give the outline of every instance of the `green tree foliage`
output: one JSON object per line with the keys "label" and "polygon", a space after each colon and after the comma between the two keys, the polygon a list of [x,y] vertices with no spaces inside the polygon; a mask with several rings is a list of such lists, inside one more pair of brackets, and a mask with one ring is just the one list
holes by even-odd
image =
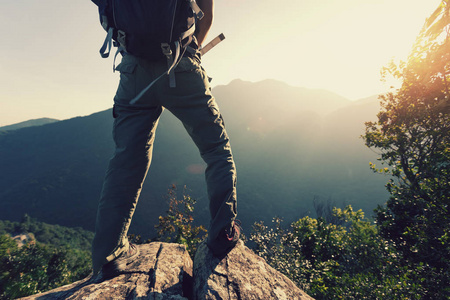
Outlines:
{"label": "green tree foliage", "polygon": [[409,270],[400,264],[401,258],[393,247],[379,235],[376,226],[365,218],[362,210],[355,211],[349,206],[343,210],[334,208],[333,215],[342,225],[327,223],[324,218],[313,219],[309,217],[305,217],[293,223],[286,229],[282,227],[281,219],[274,219],[274,228],[270,229],[262,223],[255,223],[250,239],[255,243],[254,251],[266,260],[270,265],[286,275],[309,294],[317,299],[421,299],[422,291],[422,286],[415,283],[416,270]]}
{"label": "green tree foliage", "polygon": [[185,245],[191,257],[193,257],[197,248],[198,243],[204,239],[207,231],[202,225],[198,226],[193,225],[194,219],[193,214],[196,201],[195,199],[186,194],[186,188],[184,189],[182,197],[179,200],[177,193],[177,189],[175,185],[173,185],[168,192],[169,209],[167,211],[167,215],[159,217],[159,224],[155,225],[158,235],[158,239],[169,242],[173,242]]}
{"label": "green tree foliage", "polygon": [[[91,271],[90,250],[90,245],[93,233],[85,231],[80,228],[70,228],[38,222],[25,215],[21,222],[0,221],[0,299],[13,299],[49,290],[81,279],[87,276]],[[11,235],[20,235],[25,234],[36,238],[19,247],[16,241],[12,239]]]}
{"label": "green tree foliage", "polygon": [[16,251],[18,247],[16,242],[6,234],[1,234],[0,237],[0,258],[7,257],[12,252]]}
{"label": "green tree foliage", "polygon": [[412,269],[420,268],[424,284],[426,298],[437,299],[450,296],[450,215],[449,211],[450,197],[450,14],[450,1],[444,0],[426,22],[407,61],[397,65],[393,63],[384,70],[385,77],[389,75],[402,81],[401,87],[381,97],[382,101],[382,109],[378,116],[378,121],[366,123],[366,131],[364,138],[367,146],[381,151],[381,161],[389,167],[379,169],[372,163],[372,168],[377,172],[390,174],[392,178],[386,186],[391,195],[385,207],[379,207],[377,211],[377,220],[382,236],[392,240]]}
{"label": "green tree foliage", "polygon": [[75,249],[60,247],[56,247],[35,242],[31,242],[19,248],[14,240],[6,235],[1,235],[0,240],[0,299],[12,299],[38,293],[71,283],[87,276],[91,270],[90,255],[85,251]]}

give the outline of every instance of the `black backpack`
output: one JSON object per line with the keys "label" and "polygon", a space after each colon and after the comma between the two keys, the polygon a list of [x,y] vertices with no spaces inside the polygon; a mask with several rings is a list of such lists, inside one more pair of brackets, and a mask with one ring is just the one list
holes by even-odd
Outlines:
{"label": "black backpack", "polygon": [[196,21],[203,17],[203,13],[194,0],[92,0],[98,7],[102,27],[108,32],[100,51],[101,56],[105,58],[109,56],[112,46],[118,47],[114,60],[119,52],[125,52],[152,61],[160,60],[166,58],[169,70],[147,86],[131,103],[135,103],[157,80],[165,75],[169,75],[169,83],[171,87],[176,87],[175,78],[173,70],[187,50],[194,53],[195,49],[189,46],[193,39]]}
{"label": "black backpack", "polygon": [[184,51],[191,42],[195,29],[195,24],[197,20],[202,18],[203,14],[194,0],[91,0],[98,6],[100,17],[100,21],[103,27],[108,33],[100,52],[102,57],[108,57],[112,46],[112,40],[119,51],[124,51],[139,57],[154,61],[164,58],[170,50],[175,54],[177,45],[179,42],[180,50]]}

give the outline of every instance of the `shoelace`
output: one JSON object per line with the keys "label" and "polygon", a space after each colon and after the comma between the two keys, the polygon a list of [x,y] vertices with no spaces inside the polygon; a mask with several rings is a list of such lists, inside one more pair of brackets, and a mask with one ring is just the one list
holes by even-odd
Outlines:
{"label": "shoelace", "polygon": [[226,237],[230,242],[233,241],[237,231],[238,231],[240,235],[241,227],[241,221],[239,220],[234,220],[231,233],[231,237],[228,233],[226,233]]}
{"label": "shoelace", "polygon": [[127,252],[128,255],[126,256],[132,256],[133,254],[136,250],[136,245],[132,244],[134,243],[129,243],[129,248]]}

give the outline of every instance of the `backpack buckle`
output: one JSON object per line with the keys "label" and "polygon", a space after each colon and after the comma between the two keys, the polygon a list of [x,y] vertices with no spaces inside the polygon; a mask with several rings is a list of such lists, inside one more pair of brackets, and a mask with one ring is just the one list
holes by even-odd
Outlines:
{"label": "backpack buckle", "polygon": [[[175,58],[175,61],[172,55],[172,51],[170,45],[167,43],[161,43],[161,48],[164,55],[166,56],[168,69],[167,73],[169,76],[169,86],[172,88],[176,87],[175,76],[173,68],[177,62],[178,57]],[[178,52],[177,50],[177,54],[178,56]]]}
{"label": "backpack buckle", "polygon": [[171,57],[172,55],[172,51],[170,45],[167,43],[162,43],[161,46],[162,51],[165,56],[167,57]]}
{"label": "backpack buckle", "polygon": [[189,0],[191,8],[192,9],[197,19],[200,20],[204,17],[204,13],[203,12],[198,5],[195,0]]}

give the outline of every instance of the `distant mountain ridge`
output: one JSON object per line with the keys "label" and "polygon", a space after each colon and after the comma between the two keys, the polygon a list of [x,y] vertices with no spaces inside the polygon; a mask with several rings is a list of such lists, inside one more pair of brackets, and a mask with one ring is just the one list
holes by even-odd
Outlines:
{"label": "distant mountain ridge", "polygon": [[56,119],[46,118],[38,118],[40,119],[35,119],[22,122],[5,126],[0,127],[0,132],[3,131],[15,130],[17,129],[24,128],[28,127],[39,126],[56,122],[60,121]]}
{"label": "distant mountain ridge", "polygon": [[[331,92],[292,87],[280,82],[270,80],[254,83],[236,80],[227,85],[214,88],[213,92],[221,109],[230,137],[238,171],[238,210],[245,227],[249,228],[254,221],[270,221],[275,215],[283,217],[288,221],[313,213],[313,199],[331,200],[339,204],[344,202],[358,208],[363,208],[368,215],[377,204],[382,204],[386,199],[384,184],[387,179],[372,173],[368,167],[369,161],[375,161],[378,156],[364,146],[360,136],[364,131],[364,122],[374,120],[379,107],[376,97],[363,103],[353,102]],[[113,151],[111,109],[84,117],[79,117],[42,126],[6,132],[0,136],[0,219],[19,220],[26,213],[40,221],[93,230],[96,209],[106,167]],[[169,112],[164,112],[157,131],[152,163],[131,228],[131,232],[152,236],[159,215],[164,214],[168,207],[164,197],[171,184],[177,184],[181,190],[185,184],[190,195],[198,200],[195,213],[197,222],[207,225],[209,217],[203,171],[205,166],[200,157],[197,150],[182,126]]]}
{"label": "distant mountain ridge", "polygon": [[[291,86],[283,82],[274,80],[266,80],[254,83],[241,80],[234,80],[229,85],[223,86],[218,86],[214,88],[214,94],[216,98],[231,102],[235,99],[243,100],[236,103],[235,111],[244,105],[244,112],[247,111],[246,105],[253,105],[252,110],[258,115],[265,115],[274,110],[288,117],[302,111],[314,112],[320,115],[325,115],[335,110],[353,103],[353,102],[335,93],[326,90],[316,89],[311,89]],[[258,101],[258,99],[263,99],[266,101]]]}

